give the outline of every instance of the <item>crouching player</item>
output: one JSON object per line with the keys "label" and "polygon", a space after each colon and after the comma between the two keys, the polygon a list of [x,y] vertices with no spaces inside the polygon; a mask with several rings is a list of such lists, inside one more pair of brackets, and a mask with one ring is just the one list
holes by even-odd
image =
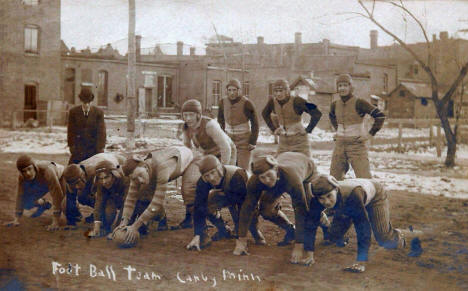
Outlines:
{"label": "crouching player", "polygon": [[130,183],[127,195],[125,199],[121,220],[119,225],[116,229],[125,228],[126,232],[125,241],[127,245],[134,245],[138,237],[138,232],[142,233],[146,233],[148,225],[153,219],[158,218],[160,219],[159,231],[167,229],[166,216],[164,208],[165,191],[160,191],[160,187],[184,175],[183,180],[185,179],[185,170],[192,161],[193,157],[192,151],[188,148],[184,146],[172,146],[161,150],[149,153],[145,160],[140,161],[133,159],[128,159],[123,168],[125,175],[129,175],[130,179]]}
{"label": "crouching player", "polygon": [[[260,212],[264,218],[271,221],[286,230],[286,235],[280,245],[291,244],[295,239],[295,243],[290,262],[297,263],[303,253],[304,241],[304,225],[306,216],[308,212],[308,204],[310,193],[310,188],[307,184],[318,175],[315,165],[312,160],[300,153],[290,152],[286,152],[279,155],[277,159],[271,156],[265,156],[257,158],[252,164],[252,170],[254,175],[250,177],[247,187],[247,196],[242,206],[239,221],[239,237],[236,242],[236,246],[234,252],[235,255],[247,254],[247,244],[246,235],[247,227],[252,218],[256,205],[260,199]],[[283,193],[288,193],[291,197],[295,215],[296,230],[281,209],[281,197]]]}
{"label": "crouching player", "polygon": [[375,238],[380,245],[387,249],[392,249],[405,247],[406,243],[405,239],[401,231],[393,228],[390,222],[389,204],[386,191],[378,182],[368,179],[350,179],[342,181],[338,181],[332,176],[324,175],[318,177],[312,184],[312,190],[315,197],[311,200],[310,211],[306,227],[305,243],[306,255],[302,263],[309,264],[314,262],[313,255],[316,231],[320,218],[318,213],[326,208],[335,210],[334,218],[329,231],[329,239],[332,241],[337,241],[343,237],[353,223],[357,236],[357,242],[358,246],[356,262],[343,270],[347,271],[361,273],[365,271],[366,263],[368,260],[368,254],[371,242],[371,233],[373,232]]}
{"label": "crouching player", "polygon": [[[231,238],[230,230],[226,226],[219,214],[221,208],[228,207],[235,226],[235,232],[237,235],[238,229],[239,211],[245,198],[247,190],[247,183],[248,177],[246,171],[240,167],[228,165],[222,165],[218,159],[213,155],[208,155],[204,157],[199,166],[202,177],[197,182],[194,210],[194,236],[191,242],[187,245],[187,249],[194,249],[199,250],[209,245],[210,241],[206,233],[206,217],[217,227],[218,231],[211,239],[215,241],[224,238]],[[265,240],[258,228],[258,214],[252,220],[249,229],[257,244],[265,244]]]}
{"label": "crouching player", "polygon": [[[17,160],[16,165],[19,172],[15,214],[15,219],[5,225],[10,226],[16,226],[20,225],[20,220],[24,209],[29,210],[36,207],[36,211],[30,217],[39,217],[44,211],[53,207],[53,214],[52,223],[46,227],[48,231],[56,231],[59,227],[59,220],[61,212],[61,202],[63,198],[63,194],[64,184],[61,178],[63,171],[63,166],[49,161],[34,161],[29,155],[21,155]],[[52,197],[52,204],[43,198],[49,192]]]}
{"label": "crouching player", "polygon": [[[125,163],[125,157],[116,153],[99,153],[77,164],[72,164],[67,166],[64,171],[63,176],[67,185],[66,198],[66,215],[69,228],[76,228],[76,222],[80,220],[82,216],[78,208],[77,201],[81,204],[94,208],[95,202],[95,198],[93,186],[95,181],[96,171],[96,167],[100,162],[105,161],[111,162],[114,168]],[[85,219],[87,223],[93,222],[93,215],[91,215]]]}
{"label": "crouching player", "polygon": [[184,121],[182,132],[183,142],[185,146],[193,150],[194,155],[193,160],[186,170],[184,176],[184,180],[182,183],[182,195],[186,209],[185,219],[177,225],[170,228],[173,230],[188,228],[192,227],[193,214],[196,188],[196,184],[200,177],[200,173],[198,165],[204,155],[212,154],[218,157],[223,165],[235,165],[237,151],[234,143],[222,129],[217,121],[202,115],[202,107],[200,102],[195,99],[188,99],[182,106],[182,117]]}
{"label": "crouching player", "polygon": [[118,217],[123,205],[125,195],[128,188],[128,179],[123,174],[122,167],[119,165],[114,165],[111,161],[103,160],[96,165],[95,172],[96,172],[94,184],[95,197],[94,214],[94,229],[88,233],[88,237],[99,237],[110,233],[117,222]]}

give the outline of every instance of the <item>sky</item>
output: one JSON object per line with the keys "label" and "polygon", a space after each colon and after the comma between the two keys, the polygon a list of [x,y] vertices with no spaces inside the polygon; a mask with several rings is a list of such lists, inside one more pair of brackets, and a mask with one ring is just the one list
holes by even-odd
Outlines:
{"label": "sky", "polygon": [[[294,32],[302,32],[302,42],[319,42],[326,38],[334,43],[354,46],[369,47],[369,31],[373,29],[379,30],[379,45],[388,45],[393,43],[392,39],[368,20],[353,13],[364,12],[356,0],[208,0],[136,0],[136,33],[142,35],[142,48],[153,47],[159,42],[164,47],[174,47],[177,41],[184,41],[184,53],[188,53],[189,46],[195,46],[198,52],[202,52],[208,39],[217,33],[233,37],[236,42],[255,43],[258,36],[263,36],[266,43],[279,43],[294,42]],[[67,46],[82,49],[88,46],[95,49],[110,43],[124,53],[127,47],[128,23],[128,0],[61,0],[61,35]],[[414,0],[404,2],[406,7],[420,19],[430,38],[441,31],[448,31],[450,36],[468,38],[468,34],[456,31],[468,28],[468,1],[454,0],[434,1]],[[408,42],[424,41],[422,32],[409,17],[403,18],[401,10],[380,0],[375,7],[376,18],[397,35]],[[366,6],[371,7],[371,2],[366,1]]]}

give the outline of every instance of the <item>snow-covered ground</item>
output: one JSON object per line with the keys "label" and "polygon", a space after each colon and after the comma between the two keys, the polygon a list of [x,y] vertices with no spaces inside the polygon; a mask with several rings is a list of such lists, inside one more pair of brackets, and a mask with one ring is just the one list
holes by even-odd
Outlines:
{"label": "snow-covered ground", "polygon": [[[407,190],[423,194],[440,195],[468,199],[468,145],[459,145],[457,155],[458,167],[448,170],[442,167],[444,153],[438,158],[434,147],[421,147],[417,150],[406,153],[398,153],[387,150],[392,149],[392,145],[378,145],[378,152],[370,152],[371,167],[376,179],[382,182],[389,190]],[[51,130],[45,129],[18,130],[14,131],[0,129],[0,152],[12,153],[19,152],[57,154],[65,154],[69,152],[66,143],[66,127],[55,127]],[[136,139],[137,146],[142,149],[160,148],[168,145],[181,144],[180,140],[168,138],[147,137]],[[329,173],[331,151],[327,150],[313,152],[319,171]],[[108,136],[108,150],[122,150],[126,138],[117,136]],[[332,141],[333,133],[321,130],[316,128],[311,136],[312,141]],[[273,139],[266,130],[262,130],[258,143],[272,143]],[[378,134],[382,136],[394,137],[394,129],[384,129]],[[427,129],[413,132],[414,136],[427,136]],[[347,177],[353,177],[352,171]],[[382,148],[387,151],[381,152]]]}

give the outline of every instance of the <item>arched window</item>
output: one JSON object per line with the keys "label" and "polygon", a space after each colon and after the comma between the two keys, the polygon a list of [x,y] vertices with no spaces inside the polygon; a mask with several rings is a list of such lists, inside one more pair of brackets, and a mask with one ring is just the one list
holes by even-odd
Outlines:
{"label": "arched window", "polygon": [[103,106],[107,107],[108,105],[108,72],[103,70],[102,70],[98,72],[98,81],[97,96],[98,94],[97,102],[98,106]]}

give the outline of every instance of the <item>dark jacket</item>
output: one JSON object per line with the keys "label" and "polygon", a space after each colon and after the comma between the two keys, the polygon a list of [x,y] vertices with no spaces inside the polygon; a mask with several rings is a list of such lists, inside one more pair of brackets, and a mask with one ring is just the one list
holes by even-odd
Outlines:
{"label": "dark jacket", "polygon": [[103,111],[97,107],[91,106],[88,116],[86,117],[83,112],[81,105],[71,108],[69,112],[67,134],[68,145],[72,155],[69,163],[78,163],[98,153],[103,153],[106,142],[106,130]]}

